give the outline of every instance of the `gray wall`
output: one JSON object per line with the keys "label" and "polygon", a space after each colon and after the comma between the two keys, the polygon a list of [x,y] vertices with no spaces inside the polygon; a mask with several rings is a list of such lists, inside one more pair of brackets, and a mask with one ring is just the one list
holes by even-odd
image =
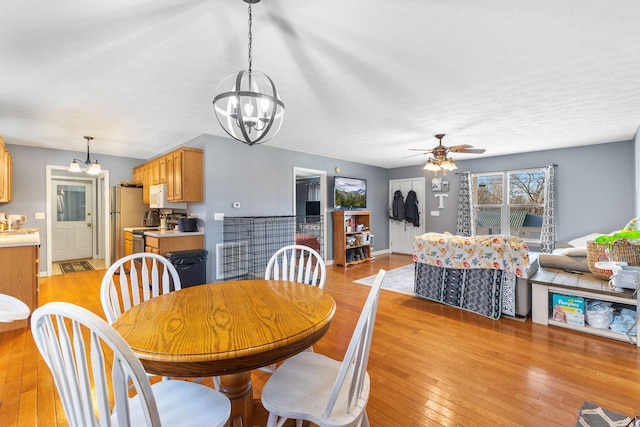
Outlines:
{"label": "gray wall", "polygon": [[[68,167],[73,158],[86,159],[86,153],[38,148],[17,145],[7,144],[6,147],[13,159],[12,188],[12,203],[0,203],[0,212],[15,214],[23,214],[27,216],[28,222],[24,227],[33,228],[39,228],[41,241],[40,254],[40,271],[46,270],[47,260],[47,224],[46,219],[35,219],[35,212],[47,212],[46,205],[46,165]],[[103,155],[92,155],[92,160],[98,160],[104,170],[108,170],[110,174],[110,185],[122,181],[130,181],[133,167],[143,162],[144,160]]]}
{"label": "gray wall", "polygon": [[[570,240],[576,237],[595,232],[607,233],[622,228],[631,219],[636,216],[633,186],[635,179],[635,158],[633,141],[620,142],[562,149],[533,152],[522,154],[475,159],[456,162],[460,171],[485,172],[529,168],[542,166],[553,163],[557,165],[555,179],[557,224],[556,228],[557,240]],[[450,180],[451,190],[438,217],[425,216],[426,231],[455,233],[457,203],[460,175],[448,172],[444,179]],[[396,179],[423,176],[427,175],[426,204],[422,210],[427,214],[432,210],[437,210],[437,202],[429,184],[434,174],[423,170],[421,166],[391,169],[388,178]]]}
{"label": "gray wall", "polygon": [[[368,188],[367,201],[371,214],[372,232],[375,236],[375,250],[388,248],[387,205],[388,171],[383,168],[280,149],[268,145],[248,146],[230,139],[204,135],[185,144],[189,146],[203,149],[205,154],[205,204],[191,204],[190,210],[205,220],[206,248],[209,252],[208,264],[209,278],[214,277],[215,261],[215,244],[222,241],[222,221],[214,221],[214,213],[222,213],[226,216],[264,216],[293,215],[293,168],[298,167],[327,171],[326,200],[328,211],[325,215],[327,258],[333,260],[332,224],[331,209],[333,205],[333,179],[335,167],[339,166],[341,170],[340,175],[367,179]],[[241,208],[235,210],[231,204],[236,201],[241,203]]]}

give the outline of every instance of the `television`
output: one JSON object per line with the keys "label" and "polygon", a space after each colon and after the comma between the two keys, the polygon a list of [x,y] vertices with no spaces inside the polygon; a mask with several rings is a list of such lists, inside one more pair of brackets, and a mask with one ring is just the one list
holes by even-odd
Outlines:
{"label": "television", "polygon": [[305,210],[305,214],[308,216],[312,215],[315,216],[319,216],[320,214],[320,201],[307,201],[306,203]]}
{"label": "television", "polygon": [[343,177],[339,176],[334,176],[334,205],[335,209],[361,209],[366,208],[367,183],[365,179]]}

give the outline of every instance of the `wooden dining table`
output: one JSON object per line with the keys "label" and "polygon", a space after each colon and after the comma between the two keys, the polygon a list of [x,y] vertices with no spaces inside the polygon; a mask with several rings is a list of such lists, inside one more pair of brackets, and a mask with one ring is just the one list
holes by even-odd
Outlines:
{"label": "wooden dining table", "polygon": [[251,370],[283,360],[312,346],[327,332],[336,307],[335,302],[329,294],[317,287],[290,281],[264,280],[241,280],[200,285],[165,294],[146,301],[124,312],[112,325],[131,347],[148,373],[171,377],[195,377],[220,376],[220,390],[230,398],[232,404],[231,425],[251,426],[254,403],[251,376]]}

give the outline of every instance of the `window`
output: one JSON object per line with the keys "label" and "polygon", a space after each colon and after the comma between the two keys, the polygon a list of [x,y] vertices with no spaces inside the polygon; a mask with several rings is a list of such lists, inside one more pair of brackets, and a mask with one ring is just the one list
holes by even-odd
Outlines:
{"label": "window", "polygon": [[530,169],[517,171],[485,173],[472,175],[474,196],[473,201],[476,235],[502,234],[520,237],[527,242],[540,242],[544,206],[545,182],[545,169]]}

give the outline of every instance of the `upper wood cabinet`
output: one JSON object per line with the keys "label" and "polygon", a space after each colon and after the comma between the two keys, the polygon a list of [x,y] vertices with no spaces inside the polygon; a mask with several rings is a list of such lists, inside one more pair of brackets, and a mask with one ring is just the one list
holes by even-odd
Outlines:
{"label": "upper wood cabinet", "polygon": [[6,150],[3,139],[0,136],[0,202],[11,202],[12,196],[12,159],[10,153]]}
{"label": "upper wood cabinet", "polygon": [[203,150],[183,147],[134,168],[132,174],[133,181],[143,185],[143,203],[149,203],[149,186],[167,183],[167,200],[174,202],[200,202],[204,201],[203,180]]}

